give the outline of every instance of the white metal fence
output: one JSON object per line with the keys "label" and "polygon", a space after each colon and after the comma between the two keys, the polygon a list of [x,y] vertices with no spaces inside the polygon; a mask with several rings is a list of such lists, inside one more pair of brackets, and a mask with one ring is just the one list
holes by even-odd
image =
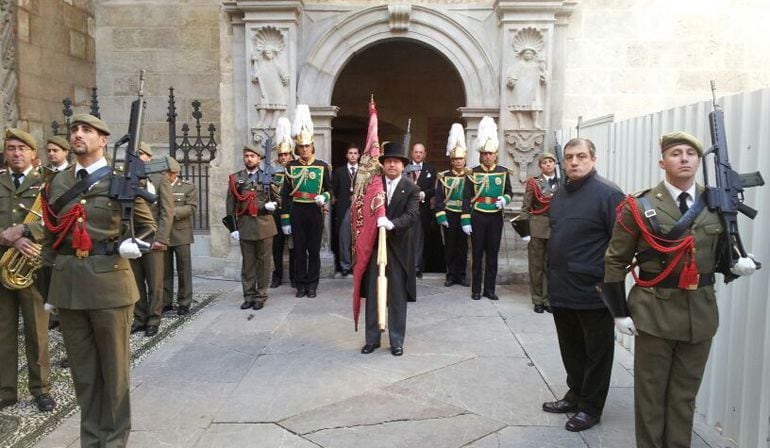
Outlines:
{"label": "white metal fence", "polygon": [[[770,185],[746,191],[746,203],[760,211],[754,222],[741,215],[739,225],[746,249],[765,265],[751,277],[739,279],[726,286],[718,278],[717,292],[721,325],[713,343],[710,357],[697,401],[698,420],[719,431],[729,445],[750,448],[770,447],[770,307],[767,302],[770,280]],[[673,130],[684,130],[701,139],[707,147],[710,143],[708,114],[712,109],[711,101],[706,101],[618,122],[607,116],[585,122],[581,125],[580,136],[591,139],[597,147],[597,169],[600,174],[615,182],[628,193],[655,185],[663,178],[663,171],[658,168],[659,150],[658,139],[661,134]],[[770,88],[718,99],[724,111],[727,142],[732,167],[740,173],[760,170],[770,181]],[[575,129],[558,131],[556,136],[562,144],[577,134]],[[633,341],[627,337],[621,342],[633,351]],[[702,169],[698,180],[702,183]]]}

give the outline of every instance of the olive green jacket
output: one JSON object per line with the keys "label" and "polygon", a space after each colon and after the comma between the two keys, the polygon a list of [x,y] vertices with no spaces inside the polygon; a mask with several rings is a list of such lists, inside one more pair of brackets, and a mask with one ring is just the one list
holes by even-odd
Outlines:
{"label": "olive green jacket", "polygon": [[[29,212],[18,205],[23,204],[26,208],[31,208],[44,182],[43,176],[38,170],[33,168],[25,178],[17,190],[7,170],[0,170],[0,232],[15,225],[22,224]],[[41,241],[43,236],[43,229],[41,221],[35,218],[34,222],[29,223],[28,226],[32,234],[32,238],[36,241]],[[0,247],[0,253],[4,252],[8,247]]]}
{"label": "olive green jacket", "polygon": [[[691,291],[676,288],[644,287],[635,284],[628,295],[628,308],[637,329],[657,337],[694,343],[710,339],[716,333],[718,325],[718,311],[713,285],[703,286]],[[637,253],[650,249],[649,244],[644,240],[627,204],[623,208],[622,218],[615,225],[605,258],[605,283],[624,281],[629,266]],[[718,215],[706,208],[696,217],[688,233],[695,239],[695,260],[699,274],[714,273],[717,259],[718,246],[723,235],[723,228]],[[667,233],[681,217],[679,209],[662,181],[655,188],[634,195],[646,197],[656,212],[656,217],[662,232]],[[638,266],[641,271],[659,274],[674,256],[669,254],[653,257]],[[637,199],[637,206],[647,229],[651,231],[649,223],[643,216],[644,209]],[[677,278],[682,268],[681,260],[671,275]],[[703,194],[704,188],[697,185],[697,196]],[[630,229],[630,234],[622,225]]]}
{"label": "olive green jacket", "polygon": [[[535,209],[539,209],[543,206],[535,199],[535,193],[527,183],[523,197],[521,212],[529,221],[529,225],[530,235],[535,238],[545,239],[549,239],[550,234],[549,211],[539,214],[531,214],[533,204]],[[550,186],[544,175],[541,175],[534,178],[542,193],[548,196],[552,196],[554,191]]]}
{"label": "olive green jacket", "polygon": [[176,183],[172,185],[174,212],[174,222],[172,227],[169,246],[176,246],[190,244],[194,243],[193,230],[193,218],[198,206],[198,198],[195,185],[179,178]]}
{"label": "olive green jacket", "polygon": [[150,205],[153,217],[157,224],[157,231],[155,235],[154,241],[169,245],[174,217],[174,206],[173,195],[171,185],[167,177],[162,173],[154,173],[149,175],[149,179],[154,186],[157,197],[156,202]]}
{"label": "olive green jacket", "polygon": [[[275,200],[272,196],[272,188],[268,187],[266,192],[263,185],[260,185],[255,182],[250,182],[248,173],[245,169],[232,174],[235,176],[235,185],[241,195],[253,190],[256,194],[256,208],[257,212],[256,216],[252,216],[247,213],[244,213],[237,216],[237,223],[240,240],[257,241],[275,236],[278,233],[272,213],[263,208],[267,198]],[[247,208],[247,204],[239,204],[230,188],[230,182],[228,179],[228,186],[226,202],[226,214],[236,216],[236,209],[243,210]]]}

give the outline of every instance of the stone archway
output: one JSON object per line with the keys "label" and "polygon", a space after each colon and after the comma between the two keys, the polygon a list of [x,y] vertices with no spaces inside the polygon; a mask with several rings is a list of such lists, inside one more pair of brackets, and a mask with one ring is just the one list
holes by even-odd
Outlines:
{"label": "stone archway", "polygon": [[453,65],[463,83],[467,101],[466,107],[483,108],[499,108],[499,81],[496,67],[491,56],[481,42],[459,23],[452,18],[439,11],[418,5],[406,6],[383,5],[365,9],[348,17],[326,33],[309,52],[298,78],[297,97],[298,103],[328,107],[337,77],[348,61],[355,53],[379,41],[395,38],[404,38],[420,42],[438,51]]}

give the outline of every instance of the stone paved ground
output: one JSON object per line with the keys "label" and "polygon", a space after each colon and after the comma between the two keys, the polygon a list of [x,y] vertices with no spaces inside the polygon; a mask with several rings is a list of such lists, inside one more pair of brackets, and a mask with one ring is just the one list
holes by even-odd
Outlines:
{"label": "stone paved ground", "polygon": [[[610,395],[601,424],[580,434],[564,431],[566,417],[542,412],[540,403],[563,396],[566,386],[551,315],[532,313],[526,285],[499,286],[500,301],[471,301],[468,287],[443,288],[441,279],[435,277],[418,282],[418,302],[410,304],[404,357],[392,357],[383,336],[383,348],[369,355],[360,355],[364,333],[354,333],[351,312],[351,279],[322,281],[317,299],[296,299],[288,285],[271,291],[271,297],[263,311],[240,311],[240,288],[238,283],[196,280],[197,288],[228,291],[135,367],[132,373],[133,426],[130,447],[279,447],[283,448],[410,447],[471,447],[476,448],[513,447],[633,447],[632,355],[617,345]],[[35,446],[43,448],[78,446],[79,414],[75,414]],[[704,448],[711,446],[695,435],[693,447]]]}

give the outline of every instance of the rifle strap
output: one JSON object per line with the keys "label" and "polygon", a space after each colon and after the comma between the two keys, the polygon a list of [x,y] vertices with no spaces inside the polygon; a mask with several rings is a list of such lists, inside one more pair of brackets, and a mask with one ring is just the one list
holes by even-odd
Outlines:
{"label": "rifle strap", "polygon": [[93,185],[101,180],[112,172],[112,168],[109,166],[105,166],[98,169],[84,179],[79,181],[55,201],[50,208],[57,216],[61,210],[71,201],[86,191]]}

